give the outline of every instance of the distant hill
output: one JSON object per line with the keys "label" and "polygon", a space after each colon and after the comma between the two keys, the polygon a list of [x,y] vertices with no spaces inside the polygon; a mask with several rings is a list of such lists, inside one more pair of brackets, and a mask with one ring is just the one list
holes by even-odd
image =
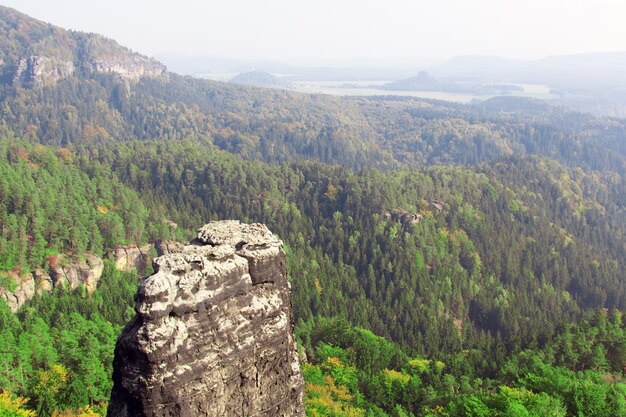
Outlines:
{"label": "distant hill", "polygon": [[113,73],[128,79],[136,79],[145,75],[155,76],[164,74],[167,70],[163,64],[121,46],[116,42],[99,35],[68,31],[47,23],[39,21],[10,8],[0,6],[0,80],[5,84],[16,84],[24,86],[39,85],[48,85],[76,74]]}
{"label": "distant hill", "polygon": [[[513,117],[505,110],[488,106],[478,107],[412,98],[346,98],[298,93],[282,89],[260,90],[250,86],[204,80],[170,73],[158,62],[133,52],[102,36],[64,30],[4,7],[0,11],[2,53],[0,101],[0,127],[33,142],[67,146],[72,144],[157,139],[178,141],[185,140],[208,144],[250,160],[276,161],[311,160],[339,164],[356,169],[376,167],[385,170],[400,166],[481,163],[507,155],[531,153],[556,159],[571,166],[626,171],[624,144],[620,139],[626,134],[625,122],[597,119],[560,109],[549,112],[533,110],[542,103],[524,103],[522,112]],[[469,88],[467,83],[454,83],[423,73],[406,82],[417,88]],[[264,85],[275,85],[280,79],[258,71],[241,75],[238,81]]]}
{"label": "distant hill", "polygon": [[382,85],[382,89],[393,90],[418,91],[439,91],[444,85],[426,72],[422,71],[416,76]]}
{"label": "distant hill", "polygon": [[540,84],[550,86],[555,99],[551,100],[552,104],[564,105],[572,109],[604,116],[626,117],[626,52],[608,52],[583,54],[551,56],[536,60],[515,60],[489,56],[464,56],[456,57],[444,64],[429,69],[438,77],[475,82],[531,84]]}
{"label": "distant hill", "polygon": [[287,88],[291,85],[281,78],[263,71],[252,71],[241,73],[230,80],[231,83],[260,87],[277,88]]}
{"label": "distant hill", "polygon": [[506,94],[515,91],[523,90],[519,87],[514,85],[500,84],[487,84],[467,82],[447,81],[441,81],[425,72],[421,71],[417,76],[385,84],[379,87],[384,90],[401,91],[435,91],[484,95],[495,94]]}

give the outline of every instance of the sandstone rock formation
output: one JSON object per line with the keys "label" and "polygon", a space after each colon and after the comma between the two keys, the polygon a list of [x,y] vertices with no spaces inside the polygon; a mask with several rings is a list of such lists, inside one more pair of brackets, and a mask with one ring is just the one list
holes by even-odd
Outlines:
{"label": "sandstone rock formation", "polygon": [[166,73],[166,67],[158,61],[137,54],[133,54],[118,58],[96,59],[98,58],[89,59],[84,62],[85,67],[88,71],[104,73],[114,73],[126,79],[137,79],[144,76],[154,77],[162,75]]}
{"label": "sandstone rock formation", "polygon": [[54,284],[49,274],[42,269],[36,269],[33,274],[34,282],[36,289],[37,293],[50,292],[53,290]]}
{"label": "sandstone rock formation", "polygon": [[115,261],[116,269],[126,272],[129,272],[134,269],[141,273],[151,261],[149,253],[153,247],[150,243],[142,246],[134,244],[129,244],[116,247],[109,256]]}
{"label": "sandstone rock formation", "polygon": [[160,240],[155,243],[155,248],[158,256],[166,255],[172,253],[179,253],[184,249],[185,245],[177,241],[169,240]]}
{"label": "sandstone rock formation", "polygon": [[0,298],[4,299],[11,311],[16,312],[26,301],[34,296],[35,292],[35,282],[32,275],[21,276],[17,273],[12,271],[7,273],[9,279],[10,279],[15,283],[15,287],[10,291],[4,288],[0,288]]}
{"label": "sandstone rock formation", "polygon": [[38,268],[31,274],[20,274],[15,271],[5,272],[15,284],[10,288],[0,288],[0,298],[4,299],[11,310],[15,312],[37,293],[50,292],[57,286],[66,286],[72,290],[84,285],[89,293],[95,290],[103,272],[104,266],[103,260],[94,254],[86,254],[84,261],[67,260],[67,255],[58,255],[55,265],[51,266],[48,272]]}
{"label": "sandstone rock formation", "polygon": [[75,69],[73,62],[67,61],[52,57],[40,56],[31,56],[21,59],[15,72],[13,82],[23,86],[46,85],[54,84],[59,80],[67,77],[73,74]]}
{"label": "sandstone rock formation", "polygon": [[95,290],[100,279],[104,268],[103,260],[97,256],[92,254],[86,254],[84,261],[65,262],[63,256],[58,257],[58,264],[50,268],[50,275],[55,287],[59,285],[69,286],[70,289],[75,289],[84,284],[90,294]]}
{"label": "sandstone rock formation", "polygon": [[287,281],[282,243],[262,224],[245,225],[235,221],[212,222],[199,230],[198,237],[180,252],[167,254],[154,260],[156,273],[141,282],[136,297],[136,316],[128,323],[118,341],[115,351],[113,389],[107,415],[111,417],[206,416],[304,416],[303,397],[303,384],[294,337],[290,304],[290,287]]}
{"label": "sandstone rock formation", "polygon": [[434,200],[429,203],[439,212],[441,212],[443,211],[446,204],[446,203],[440,200]]}
{"label": "sandstone rock formation", "polygon": [[143,77],[154,77],[167,76],[167,69],[164,65],[153,59],[134,52],[112,40],[96,34],[72,31],[68,31],[50,24],[32,18],[13,9],[0,5],[0,43],[2,47],[0,51],[0,84],[9,83],[27,88],[54,85],[57,81],[74,76],[83,77],[98,73],[108,73],[116,75],[128,84]]}

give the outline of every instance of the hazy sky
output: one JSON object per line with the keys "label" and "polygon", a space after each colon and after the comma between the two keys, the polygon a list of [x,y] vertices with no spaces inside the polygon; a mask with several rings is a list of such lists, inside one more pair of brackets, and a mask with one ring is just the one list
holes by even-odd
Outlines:
{"label": "hazy sky", "polygon": [[150,55],[166,52],[249,59],[268,59],[299,63],[321,60],[384,59],[400,57],[439,59],[468,54],[497,55],[512,58],[539,58],[547,55],[626,50],[626,0],[328,0],[202,0],[150,0],[0,0],[0,4],[12,7],[39,19],[67,28],[104,34],[139,52]]}

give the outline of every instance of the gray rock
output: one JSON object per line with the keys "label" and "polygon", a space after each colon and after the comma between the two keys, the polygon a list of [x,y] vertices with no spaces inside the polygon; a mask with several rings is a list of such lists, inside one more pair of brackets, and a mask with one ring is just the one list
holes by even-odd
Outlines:
{"label": "gray rock", "polygon": [[154,261],[157,272],[140,283],[136,299],[136,315],[125,327],[115,349],[113,388],[107,417],[204,416],[304,416],[303,383],[293,329],[289,284],[287,280],[282,243],[265,226],[257,224],[247,225],[235,221],[212,222],[198,231],[198,238],[180,252],[164,255]]}
{"label": "gray rock", "polygon": [[11,279],[15,282],[15,288],[11,291],[5,288],[0,288],[0,298],[4,299],[12,312],[17,312],[22,305],[28,300],[34,296],[35,292],[35,282],[32,275],[28,274],[24,276],[20,276],[20,274],[12,271],[7,273]]}
{"label": "gray rock", "polygon": [[74,289],[84,285],[90,294],[95,290],[100,279],[104,268],[104,264],[101,258],[92,254],[85,254],[85,261],[64,262],[64,256],[59,256],[58,260],[58,264],[50,268],[51,277],[55,288],[59,285],[69,286],[70,289]]}
{"label": "gray rock", "polygon": [[179,253],[184,249],[185,245],[177,241],[169,240],[160,240],[155,243],[155,248],[158,256],[166,255],[172,253]]}
{"label": "gray rock", "polygon": [[423,220],[423,216],[420,214],[409,212],[402,209],[398,208],[391,211],[387,211],[383,213],[383,219],[399,222],[404,226],[412,225],[421,223]]}
{"label": "gray rock", "polygon": [[67,77],[73,74],[75,70],[73,62],[65,61],[57,58],[42,56],[29,56],[20,60],[14,76],[13,82],[26,87],[33,86],[50,85],[54,84],[59,80]]}
{"label": "gray rock", "polygon": [[141,273],[145,270],[146,267],[151,261],[149,253],[152,248],[152,244],[148,244],[141,246],[134,244],[129,244],[127,245],[119,246],[114,249],[110,255],[115,262],[116,269],[126,272],[130,272],[134,269]]}

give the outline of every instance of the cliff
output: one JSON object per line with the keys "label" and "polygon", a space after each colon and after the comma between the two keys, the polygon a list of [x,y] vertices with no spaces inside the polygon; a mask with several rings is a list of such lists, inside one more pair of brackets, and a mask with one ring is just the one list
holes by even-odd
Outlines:
{"label": "cliff", "polygon": [[136,297],[136,315],[125,327],[115,349],[113,388],[108,413],[108,417],[145,416],[304,416],[302,376],[300,370],[290,308],[290,288],[285,271],[285,254],[280,241],[265,226],[257,224],[247,225],[234,221],[212,222],[199,230],[198,237],[178,252],[171,252],[155,259],[154,265],[156,273],[141,282]]}
{"label": "cliff", "polygon": [[[0,299],[4,299],[11,311],[16,312],[30,299],[37,293],[50,292],[56,287],[61,285],[73,290],[83,285],[90,294],[96,289],[104,269],[104,260],[95,255],[86,253],[83,260],[79,260],[69,254],[59,254],[54,264],[47,269],[38,269],[32,273],[21,273],[17,270],[0,273],[6,275],[7,288],[0,283]],[[107,257],[115,262],[115,268],[126,273],[135,270],[142,278],[151,262],[153,254],[162,255],[180,251],[184,245],[179,242],[168,240],[162,240],[142,245],[134,244],[129,244],[117,246],[107,253]]]}
{"label": "cliff", "polygon": [[73,259],[69,256],[59,255],[55,263],[48,270],[38,269],[32,273],[21,274],[17,271],[3,272],[14,284],[9,288],[0,287],[0,299],[4,299],[11,311],[16,312],[30,299],[37,293],[50,292],[57,286],[64,286],[72,290],[82,286],[86,288],[87,292],[91,293],[95,290],[102,275],[104,267],[103,260],[97,256],[87,253],[82,260]]}

